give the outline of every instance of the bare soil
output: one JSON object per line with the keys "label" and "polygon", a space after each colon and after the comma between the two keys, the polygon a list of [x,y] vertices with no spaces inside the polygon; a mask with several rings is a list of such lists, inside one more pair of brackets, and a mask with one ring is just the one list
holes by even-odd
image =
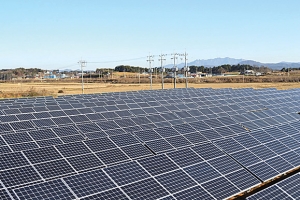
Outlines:
{"label": "bare soil", "polygon": [[[82,94],[82,83],[75,83],[53,82],[51,83],[0,83],[0,98],[6,98],[26,96],[40,96],[49,95],[56,96],[60,95],[77,94]],[[272,88],[283,89],[300,88],[300,83],[296,82],[270,82],[266,83],[189,83],[187,87],[200,88],[252,88],[256,89],[261,88]],[[118,92],[127,91],[150,90],[150,83],[146,84],[124,84],[102,83],[84,83],[84,94],[97,93]],[[155,83],[152,85],[152,89],[162,89],[161,84]],[[170,89],[174,87],[172,83],[165,83],[165,89]],[[185,83],[177,83],[177,88],[185,88]]]}

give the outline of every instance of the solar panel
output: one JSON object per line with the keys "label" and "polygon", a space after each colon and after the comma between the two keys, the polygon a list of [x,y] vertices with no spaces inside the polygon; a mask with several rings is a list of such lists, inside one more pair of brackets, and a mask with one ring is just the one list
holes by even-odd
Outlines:
{"label": "solar panel", "polygon": [[105,200],[112,200],[116,199],[121,200],[129,200],[127,196],[118,188],[116,188],[103,192],[93,195],[83,198],[81,199],[84,200],[100,200],[98,199]]}
{"label": "solar panel", "polygon": [[152,178],[150,178],[144,180],[127,185],[122,187],[122,190],[132,199],[157,199],[165,196],[169,194],[161,185]]}
{"label": "solar panel", "polygon": [[43,163],[37,164],[36,163],[35,167],[41,176],[46,179],[49,178],[59,177],[60,176],[73,173],[75,172],[74,170],[69,164],[66,160],[62,159],[61,160],[57,160]]}
{"label": "solar panel", "polygon": [[152,155],[152,152],[143,145],[141,144],[136,144],[127,146],[121,148],[123,152],[124,151],[130,158],[136,158],[143,157],[147,156]]}
{"label": "solar panel", "polygon": [[187,175],[183,170],[177,170],[164,174],[160,175],[156,177],[156,180],[161,184],[171,193],[175,193],[193,186],[196,186],[197,184],[194,180]]}
{"label": "solar panel", "polygon": [[127,162],[129,163],[125,163],[113,166],[108,167],[103,170],[114,180],[115,184],[116,183],[120,186],[135,182],[144,179],[148,178],[151,176],[136,162]]}
{"label": "solar panel", "polygon": [[64,178],[63,179],[69,187],[75,193],[77,197],[81,198],[89,195],[104,191],[110,189],[117,187],[115,185],[105,173],[101,170],[94,170],[96,171],[91,171],[71,176]]}
{"label": "solar panel", "polygon": [[25,184],[34,183],[32,182],[40,181],[42,178],[40,176],[32,166],[25,166],[23,167],[17,168],[13,168],[8,170],[2,171],[0,171],[0,178],[4,186],[8,187],[17,186]]}
{"label": "solar panel", "polygon": [[107,138],[99,138],[97,139],[96,139],[85,141],[84,142],[91,150],[95,152],[104,150],[111,149],[116,147],[114,143]]}
{"label": "solar panel", "polygon": [[73,168],[77,171],[81,171],[95,168],[102,167],[105,165],[100,161],[98,157],[93,154],[83,154],[85,155],[81,155],[73,157],[67,158],[67,160]]}
{"label": "solar panel", "polygon": [[54,199],[69,200],[75,199],[75,197],[71,191],[68,188],[62,181],[62,180],[57,179],[59,180],[55,180],[42,183],[28,186],[22,188],[14,189],[15,193],[19,199],[49,199],[49,197]]}
{"label": "solar panel", "polygon": [[0,155],[0,170],[4,170],[12,168],[15,168],[27,165],[31,165],[30,164],[22,154],[21,152],[17,152],[15,153]]}
{"label": "solar panel", "polygon": [[[285,173],[300,165],[300,127],[297,123],[300,119],[298,115],[300,99],[297,90],[280,91],[275,89],[269,90],[235,89],[185,89],[111,93],[103,94],[62,96],[58,97],[11,99],[0,102],[0,199],[40,198],[81,199],[145,199],[150,198],[159,199],[228,198],[240,192],[244,192],[263,182]],[[290,190],[283,191],[292,195],[294,190]]]}

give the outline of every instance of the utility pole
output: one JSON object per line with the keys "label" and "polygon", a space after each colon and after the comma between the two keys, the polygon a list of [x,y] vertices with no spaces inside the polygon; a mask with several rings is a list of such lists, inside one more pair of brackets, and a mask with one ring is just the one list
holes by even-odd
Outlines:
{"label": "utility pole", "polygon": [[186,82],[185,80],[186,84],[186,88],[188,88],[188,81],[187,77],[189,69],[189,67],[187,65],[187,59],[188,61],[187,56],[188,55],[185,51],[184,55],[185,65],[184,69],[185,75]]}
{"label": "utility pole", "polygon": [[139,68],[138,78],[139,82],[140,85],[140,69],[142,68]]}
{"label": "utility pole", "polygon": [[152,68],[152,64],[150,63],[154,62],[153,57],[154,57],[152,54],[151,56],[149,52],[149,56],[146,57],[148,57],[147,62],[149,62],[150,77],[150,88],[152,91],[152,72],[153,72]]}
{"label": "utility pole", "polygon": [[84,94],[84,88],[83,73],[83,67],[86,67],[86,64],[87,62],[83,60],[81,60],[78,62],[81,66],[81,71],[82,85],[82,94]]}
{"label": "utility pole", "polygon": [[161,73],[162,85],[162,89],[164,89],[164,79],[163,75],[165,71],[165,70],[163,66],[163,61],[167,60],[163,57],[167,55],[166,54],[162,54],[158,56],[161,57],[157,60],[160,61],[161,65],[161,69],[160,67]]}
{"label": "utility pole", "polygon": [[173,59],[174,63],[173,72],[174,70],[173,76],[174,74],[174,90],[176,87],[176,71],[178,70],[176,65],[176,61],[178,57],[178,55],[180,54],[176,53],[171,54],[174,56],[170,59]]}
{"label": "utility pole", "polygon": [[244,66],[243,79],[243,83],[245,83],[245,68]]}

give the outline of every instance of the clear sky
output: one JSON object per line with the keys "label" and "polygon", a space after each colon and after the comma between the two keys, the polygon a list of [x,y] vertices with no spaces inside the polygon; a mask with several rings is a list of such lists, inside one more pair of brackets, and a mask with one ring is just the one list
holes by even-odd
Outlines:
{"label": "clear sky", "polygon": [[[156,55],[163,53],[167,54],[187,52],[189,61],[222,57],[249,59],[261,62],[300,62],[300,0],[187,0],[183,1],[173,0],[38,0],[0,0],[0,68],[34,67],[46,69],[79,69],[77,62],[81,59],[91,62],[100,62],[98,63],[88,63],[87,68],[91,69],[109,67],[114,67],[121,64],[126,64],[143,67],[147,67],[146,56],[150,53]],[[154,56],[154,65],[158,66],[158,56]],[[172,63],[170,56],[166,56],[166,64]]]}

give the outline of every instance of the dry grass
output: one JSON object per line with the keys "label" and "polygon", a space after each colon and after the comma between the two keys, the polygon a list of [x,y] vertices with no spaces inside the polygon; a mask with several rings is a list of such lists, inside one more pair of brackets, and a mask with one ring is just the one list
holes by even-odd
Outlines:
{"label": "dry grass", "polygon": [[[51,96],[74,94],[82,94],[82,85],[79,83],[72,83],[56,82],[54,83],[0,83],[0,98],[22,97],[27,96],[36,96],[53,95]],[[300,83],[296,82],[267,82],[263,83],[190,83],[188,87],[201,88],[264,88],[272,88],[283,89],[300,88]],[[122,84],[100,83],[84,83],[84,93],[97,93],[118,92],[127,91],[146,90],[150,90],[150,84]],[[173,83],[165,83],[165,89],[169,89],[173,88]],[[161,84],[156,83],[151,87],[154,89],[161,89]],[[185,83],[177,83],[177,88],[185,88]]]}

